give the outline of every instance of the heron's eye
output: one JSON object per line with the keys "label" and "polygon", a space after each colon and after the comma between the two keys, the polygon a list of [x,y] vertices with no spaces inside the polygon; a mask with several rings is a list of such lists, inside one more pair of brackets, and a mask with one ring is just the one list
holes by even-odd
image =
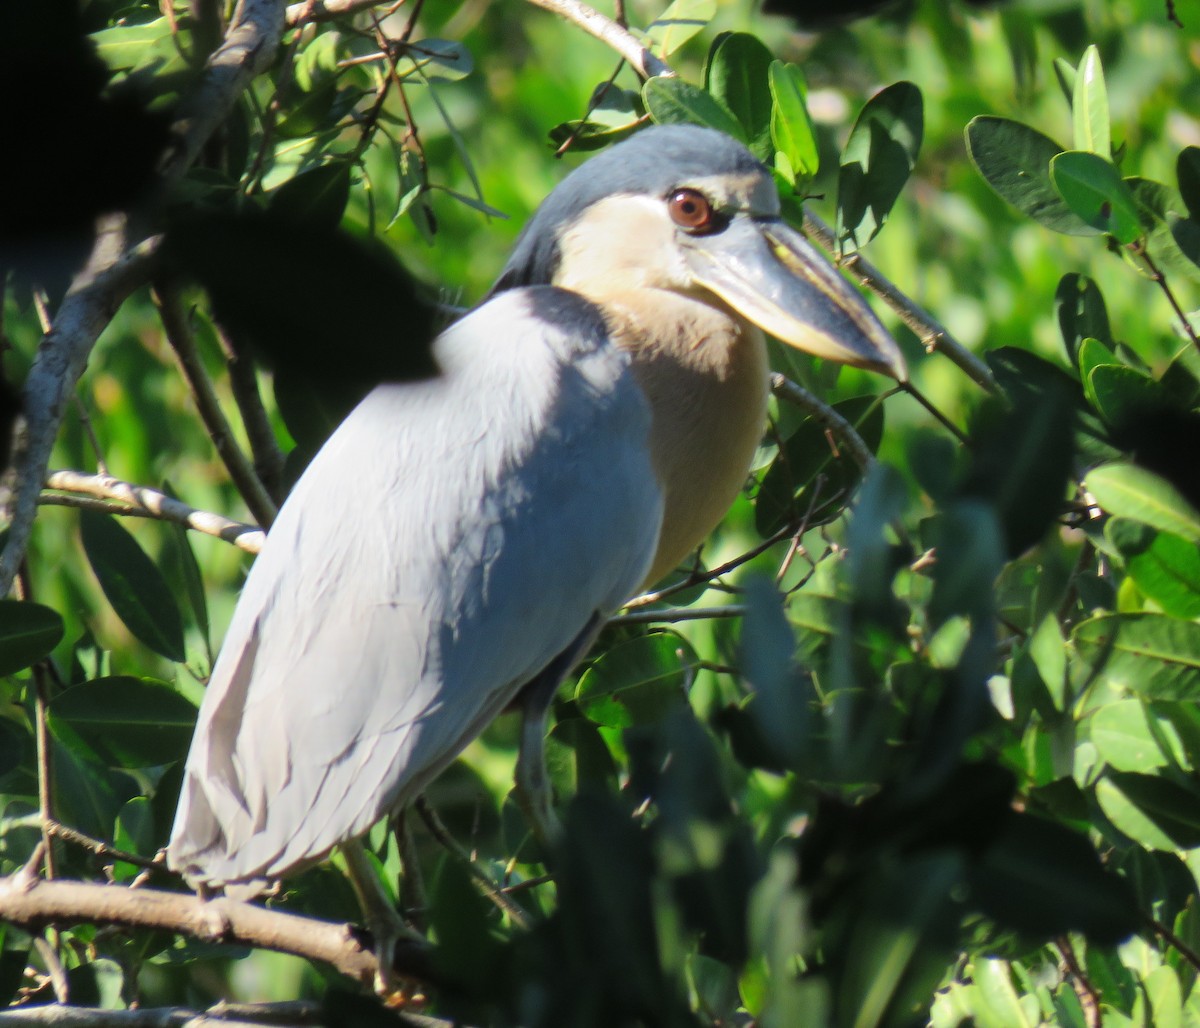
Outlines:
{"label": "heron's eye", "polygon": [[699,191],[688,188],[681,188],[672,193],[668,200],[668,207],[671,218],[679,226],[690,231],[703,231],[713,226],[714,212],[710,201]]}

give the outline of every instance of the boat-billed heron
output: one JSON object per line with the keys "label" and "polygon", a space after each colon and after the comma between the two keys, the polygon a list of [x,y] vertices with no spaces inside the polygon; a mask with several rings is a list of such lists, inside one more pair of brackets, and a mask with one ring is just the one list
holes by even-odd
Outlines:
{"label": "boat-billed heron", "polygon": [[555,831],[542,754],[545,712],[558,683],[587,652],[606,618],[639,588],[667,574],[711,532],[741,488],[763,429],[768,391],[766,333],[807,353],[905,378],[901,352],[858,295],[782,217],[772,175],[742,145],[712,130],[676,126],[648,128],[584,164],[564,179],[532,218],[489,297],[434,341],[437,378],[376,387],[338,428],[296,483],[248,577],[202,704],[169,849],[169,863],[190,879],[216,887],[262,882],[316,861],[414,799],[496,715],[519,699],[526,711],[516,785],[535,827],[545,837]]}

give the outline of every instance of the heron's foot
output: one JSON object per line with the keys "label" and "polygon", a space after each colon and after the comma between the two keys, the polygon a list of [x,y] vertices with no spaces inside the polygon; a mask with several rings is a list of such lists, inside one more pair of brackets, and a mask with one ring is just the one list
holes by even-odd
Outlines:
{"label": "heron's foot", "polygon": [[427,940],[419,933],[405,922],[396,910],[388,904],[385,908],[370,912],[367,918],[367,927],[374,941],[374,950],[377,966],[374,985],[375,991],[389,1006],[410,1008],[423,999],[419,986],[412,980],[406,978],[397,972],[395,956],[398,946],[428,948]]}

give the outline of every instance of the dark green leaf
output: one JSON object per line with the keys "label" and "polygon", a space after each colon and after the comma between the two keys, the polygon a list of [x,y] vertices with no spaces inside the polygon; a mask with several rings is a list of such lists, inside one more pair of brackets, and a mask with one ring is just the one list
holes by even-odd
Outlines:
{"label": "dark green leaf", "polygon": [[61,616],[54,610],[32,602],[0,599],[0,677],[13,674],[30,666],[48,655],[63,637],[64,627]]}
{"label": "dark green leaf", "polygon": [[593,721],[583,717],[570,717],[555,724],[546,741],[546,765],[555,794],[560,797],[572,796],[586,786],[606,788],[617,781],[617,767],[612,754]]}
{"label": "dark green leaf", "polygon": [[[861,468],[843,451],[835,453],[830,446],[824,423],[809,415],[787,441],[763,478],[755,499],[755,523],[760,534],[767,537],[785,524],[804,518],[810,528],[837,517],[848,501],[862,474]],[[884,421],[883,408],[876,397],[865,396],[843,400],[831,406],[858,431],[869,449],[874,453],[882,438]]]}
{"label": "dark green leaf", "polygon": [[1083,339],[1092,338],[1109,345],[1112,339],[1107,312],[1103,296],[1099,288],[1090,278],[1073,273],[1062,276],[1055,294],[1055,308],[1059,326],[1070,363],[1077,364],[1077,352]]}
{"label": "dark green leaf", "polygon": [[841,156],[838,183],[837,235],[842,251],[863,246],[880,231],[915,165],[923,137],[923,103],[920,90],[910,82],[897,82],[876,94],[860,113]]}
{"label": "dark green leaf", "polygon": [[32,732],[26,724],[6,718],[0,718],[0,792],[4,792],[3,780],[5,776],[21,766],[29,754],[33,752],[34,746]]}
{"label": "dark green leaf", "polygon": [[49,709],[54,723],[68,726],[106,762],[113,766],[136,768],[165,764],[184,757],[195,725],[196,707],[165,683],[122,676],[98,679],[69,689],[52,700]]}
{"label": "dark green leaf", "polygon": [[1158,382],[1139,371],[1113,360],[1093,367],[1087,373],[1086,386],[1096,408],[1110,426],[1119,429],[1153,412],[1170,406],[1170,400]]}
{"label": "dark green leaf", "polygon": [[644,84],[642,96],[647,110],[655,122],[662,124],[695,124],[713,128],[745,143],[745,133],[740,124],[722,103],[705,91],[678,78],[653,77]]}
{"label": "dark green leaf", "polygon": [[597,723],[611,727],[624,727],[656,720],[684,700],[685,692],[698,660],[690,645],[680,636],[670,632],[656,632],[611,647],[587,669],[578,682],[575,695],[576,702],[588,718]]}
{"label": "dark green leaf", "polygon": [[315,229],[333,231],[340,223],[350,195],[351,164],[341,161],[335,161],[295,176],[268,194],[268,210],[284,222],[310,226]]}
{"label": "dark green leaf", "polygon": [[967,125],[966,136],[968,153],[977,170],[996,193],[1023,213],[1056,232],[1074,235],[1090,235],[1096,231],[1071,210],[1050,181],[1050,161],[1064,150],[1060,145],[1023,123],[992,116],[978,116]]}
{"label": "dark green leaf", "polygon": [[116,819],[121,807],[138,793],[133,778],[97,762],[77,738],[59,738],[55,732],[51,749],[56,813],[62,822],[95,838],[112,839]]}
{"label": "dark green leaf", "polygon": [[1112,236],[1123,245],[1131,243],[1143,234],[1140,213],[1131,192],[1112,163],[1096,154],[1084,151],[1067,151],[1051,158],[1050,175],[1053,185],[1072,212],[1088,225]]}
{"label": "dark green leaf", "polygon": [[1142,922],[1132,890],[1123,879],[1104,868],[1088,839],[1056,823],[1026,813],[1010,812],[1000,832],[972,873],[973,893],[983,912],[1000,924],[1043,939],[1076,930],[1100,945],[1113,945],[1133,933]]}
{"label": "dark green leaf", "polygon": [[1152,775],[1110,770],[1096,788],[1097,798],[1106,814],[1122,832],[1148,847],[1162,849],[1192,849],[1200,845],[1200,797],[1193,791],[1165,778]]}
{"label": "dark green leaf", "polygon": [[743,127],[748,147],[762,162],[770,164],[772,157],[772,95],[768,80],[772,59],[771,53],[759,39],[746,33],[729,33],[717,45],[706,70],[706,89],[730,111]]}
{"label": "dark green leaf", "polygon": [[989,616],[993,602],[993,585],[1003,563],[1003,534],[992,507],[979,501],[965,500],[945,506],[931,526],[931,538],[938,557],[933,570],[934,587],[929,608],[930,618],[935,625],[955,615]]}
{"label": "dark green leaf", "polygon": [[1151,700],[1194,700],[1200,697],[1200,624],[1154,613],[1103,614],[1080,623],[1072,634],[1072,644],[1084,665],[1078,671],[1091,671],[1114,688]]}
{"label": "dark green leaf", "polygon": [[503,971],[502,950],[490,927],[491,904],[481,895],[466,868],[456,860],[447,857],[441,863],[430,899],[429,922],[436,939],[434,963],[440,975],[458,991],[476,995],[487,995],[496,979]]}
{"label": "dark green leaf", "polygon": [[105,595],[115,611],[133,635],[152,650],[176,662],[185,660],[182,623],[178,606],[162,574],[129,532],[108,515],[86,510],[80,514],[82,540],[88,559]]}
{"label": "dark green leaf", "polygon": [[1183,148],[1178,155],[1176,166],[1178,189],[1192,219],[1200,221],[1200,147],[1191,145]]}

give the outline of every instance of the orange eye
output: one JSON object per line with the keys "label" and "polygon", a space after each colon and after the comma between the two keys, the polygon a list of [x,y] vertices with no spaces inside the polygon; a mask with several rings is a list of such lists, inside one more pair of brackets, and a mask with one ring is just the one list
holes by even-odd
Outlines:
{"label": "orange eye", "polygon": [[696,189],[682,188],[672,193],[668,200],[668,207],[671,218],[678,226],[691,231],[699,231],[709,228],[712,224],[714,212],[708,199]]}

